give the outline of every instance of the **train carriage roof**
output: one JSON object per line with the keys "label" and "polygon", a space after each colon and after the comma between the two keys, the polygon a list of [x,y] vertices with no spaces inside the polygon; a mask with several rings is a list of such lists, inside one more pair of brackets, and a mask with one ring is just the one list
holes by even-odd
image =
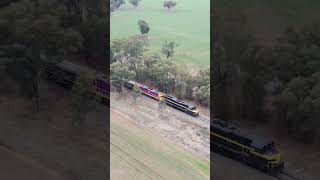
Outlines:
{"label": "train carriage roof", "polygon": [[258,136],[250,135],[250,137],[253,141],[252,140],[251,146],[257,149],[262,150],[265,146],[270,144],[274,142],[273,141],[269,139],[260,137]]}
{"label": "train carriage roof", "polygon": [[168,95],[166,95],[166,98],[173,101],[178,102],[178,103],[183,105],[186,106],[191,109],[196,108],[196,105],[195,104],[187,103],[172,96]]}

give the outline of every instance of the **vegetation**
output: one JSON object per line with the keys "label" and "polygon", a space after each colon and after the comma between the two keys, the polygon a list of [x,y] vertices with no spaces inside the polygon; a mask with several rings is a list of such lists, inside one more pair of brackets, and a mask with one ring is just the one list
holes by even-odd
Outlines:
{"label": "vegetation", "polygon": [[[210,62],[210,39],[208,38],[210,35],[210,18],[209,14],[210,8],[210,1],[204,1],[196,4],[194,0],[185,0],[178,5],[174,13],[168,13],[163,7],[163,1],[144,1],[138,5],[144,8],[138,10],[128,3],[124,5],[122,10],[113,12],[110,18],[110,35],[111,41],[129,37],[141,34],[140,29],[137,28],[137,23],[140,19],[146,21],[151,29],[148,33],[149,42],[148,51],[146,55],[150,56],[158,52],[160,56],[166,58],[165,55],[159,52],[162,48],[164,41],[167,40],[168,42],[173,41],[180,46],[174,48],[174,56],[169,59],[176,62],[179,64],[188,64],[188,66],[194,74],[201,69],[209,66]],[[197,22],[192,26],[190,26],[190,22]]]}
{"label": "vegetation", "polygon": [[163,7],[169,9],[170,9],[176,6],[176,2],[174,1],[164,1],[163,3]]}
{"label": "vegetation", "polygon": [[320,22],[303,25],[291,25],[286,28],[272,46],[260,43],[253,35],[254,34],[249,27],[246,15],[235,12],[218,12],[216,17],[214,33],[213,54],[214,59],[212,67],[213,89],[213,104],[215,116],[228,120],[231,119],[243,119],[263,122],[270,121],[277,125],[281,130],[285,130],[293,137],[304,142],[313,142],[320,134],[319,130],[320,126],[315,117],[319,114],[319,88],[320,58],[319,53],[320,43]]}
{"label": "vegetation", "polygon": [[123,0],[110,0],[110,11],[112,12],[118,9],[118,7],[119,9],[121,5],[125,4],[125,1]]}
{"label": "vegetation", "polygon": [[126,82],[134,78],[136,73],[128,68],[130,67],[120,62],[115,62],[111,64],[110,69],[111,74],[110,79],[112,85],[116,88],[117,92],[122,93],[122,88],[125,82]]}
{"label": "vegetation", "polygon": [[114,40],[111,45],[112,58],[111,61],[111,82],[118,92],[122,92],[122,86],[124,82],[133,79],[139,82],[154,85],[161,91],[168,93],[172,93],[176,95],[180,98],[185,98],[193,100],[198,100],[198,102],[204,105],[208,105],[210,100],[210,73],[209,69],[201,70],[197,76],[193,76],[185,71],[186,68],[170,60],[161,58],[158,54],[147,55],[147,49],[148,41],[144,36],[134,36],[127,39]]}
{"label": "vegetation", "polygon": [[136,103],[137,98],[140,96],[140,91],[138,87],[136,86],[134,86],[132,90],[132,94],[133,102],[135,105]]}
{"label": "vegetation", "polygon": [[139,20],[138,23],[141,34],[147,34],[149,32],[150,28],[148,24],[146,24],[148,23],[143,20]]}
{"label": "vegetation", "polygon": [[176,46],[175,42],[172,42],[174,41],[167,43],[169,42],[165,41],[162,48],[162,53],[165,54],[166,58],[168,59],[169,57],[173,57],[174,53],[174,47]]}
{"label": "vegetation", "polygon": [[75,84],[72,89],[72,100],[73,112],[72,125],[75,126],[79,126],[83,125],[86,119],[87,114],[95,107],[95,99],[93,94],[92,93],[93,89],[92,91],[91,80],[85,75],[79,76]]}
{"label": "vegetation", "polygon": [[44,69],[57,63],[64,59],[82,59],[87,62],[91,62],[93,58],[96,64],[104,64],[106,68],[106,33],[107,22],[105,21],[106,11],[105,1],[101,0],[90,1],[72,1],[56,0],[52,1],[46,0],[41,1],[37,0],[27,0],[23,1],[13,1],[0,9],[0,29],[1,33],[0,50],[2,58],[6,59],[7,73],[19,84],[22,93],[33,100],[35,106],[35,110],[39,111],[39,103],[40,93],[39,87],[41,83],[41,75]]}
{"label": "vegetation", "polygon": [[130,3],[135,7],[137,7],[139,4],[141,0],[129,0]]}

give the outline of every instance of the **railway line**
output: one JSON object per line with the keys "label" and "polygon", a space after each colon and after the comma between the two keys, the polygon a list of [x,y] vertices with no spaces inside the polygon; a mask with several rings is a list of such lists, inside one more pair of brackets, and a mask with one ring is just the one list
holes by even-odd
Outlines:
{"label": "railway line", "polygon": [[[168,107],[169,107],[171,111],[173,111],[177,113],[180,113],[186,116],[190,116],[192,119],[201,121],[202,122],[209,126],[210,122],[210,117],[200,114],[198,116],[194,116],[187,113],[181,111],[168,105],[165,106]],[[128,92],[126,93],[130,94],[132,93],[132,91],[128,89],[124,92]],[[152,99],[150,98],[146,96],[142,96],[139,98],[141,98]],[[153,101],[154,99],[152,97]]]}
{"label": "railway line", "polygon": [[[198,113],[196,109],[192,109],[195,107],[186,104],[183,102],[172,97],[167,96],[169,97],[162,96],[161,92],[151,89],[145,86],[141,86],[141,91],[143,90],[144,94],[147,95],[152,96],[153,99],[158,100],[159,100],[163,97],[165,98],[167,106],[170,106],[172,111],[178,111],[183,114],[186,115],[193,117],[193,119],[198,120],[206,124],[210,124],[210,117],[200,114],[195,115],[195,112]],[[107,95],[108,90],[110,92],[109,86],[107,86],[106,82],[107,82],[106,78],[100,77],[98,77],[94,82],[95,87],[97,87],[97,95],[98,95],[103,98],[108,99]],[[72,73],[74,72],[78,72],[74,67],[66,63],[61,65],[62,69],[66,68],[68,71],[65,72],[65,75],[69,75],[71,77],[70,79],[63,77],[64,78],[54,77],[54,80],[62,81],[64,85],[65,84],[73,84],[73,82],[69,82],[75,80],[74,75],[75,77],[77,73]],[[301,179],[296,177],[291,173],[284,169],[274,177],[280,180],[303,180]],[[49,70],[49,74],[53,72],[58,71],[57,69]],[[179,108],[172,107],[173,105],[175,106],[179,106]],[[231,141],[227,143],[231,143],[234,141]],[[238,146],[242,148],[245,146]],[[188,113],[188,112],[192,112],[193,114]]]}
{"label": "railway line", "polygon": [[293,174],[287,171],[289,170],[283,169],[276,177],[277,179],[282,180],[303,180],[299,178],[293,175],[291,175]]}
{"label": "railway line", "polygon": [[[103,101],[109,101],[110,87],[109,80],[107,76],[96,72],[89,68],[66,61],[64,61],[52,67],[48,67],[43,75],[45,79],[49,80],[54,81],[60,85],[69,89],[71,88],[80,74],[86,74],[88,78],[92,80],[92,85],[93,93]],[[174,97],[136,82],[132,81],[127,81],[124,85],[127,89],[140,91],[140,93],[153,99],[159,101],[164,101],[166,105],[171,107],[191,116],[195,117],[201,121],[209,122],[209,118],[199,114],[198,110],[196,105],[186,103]]]}
{"label": "railway line", "polygon": [[206,123],[210,123],[210,117],[204,116],[205,115],[200,115],[197,117],[196,118]]}

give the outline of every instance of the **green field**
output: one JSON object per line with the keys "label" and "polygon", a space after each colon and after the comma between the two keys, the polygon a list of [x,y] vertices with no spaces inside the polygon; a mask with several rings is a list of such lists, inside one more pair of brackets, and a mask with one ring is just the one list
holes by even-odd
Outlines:
{"label": "green field", "polygon": [[199,67],[204,67],[209,65],[210,61],[210,0],[201,0],[197,1],[191,0],[176,0],[177,6],[170,11],[164,9],[162,5],[163,1],[161,0],[142,0],[140,6],[136,8],[132,7],[128,2],[112,14],[110,20],[111,38],[112,40],[121,38],[125,38],[134,35],[140,34],[139,27],[138,29],[137,21],[141,19],[146,21],[150,27],[149,35],[150,39],[149,52],[158,52],[160,53],[162,45],[165,40],[170,41],[174,41],[178,44],[173,59],[179,62],[195,65],[195,64]]}

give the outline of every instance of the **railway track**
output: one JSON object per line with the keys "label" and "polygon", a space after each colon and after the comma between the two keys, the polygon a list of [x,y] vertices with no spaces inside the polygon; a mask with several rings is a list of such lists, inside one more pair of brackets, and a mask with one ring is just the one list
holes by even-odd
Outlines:
{"label": "railway track", "polygon": [[293,173],[291,173],[286,170],[282,170],[276,177],[277,179],[282,180],[303,180],[293,175],[291,174]]}
{"label": "railway track", "polygon": [[[199,114],[201,115],[197,116],[196,117],[181,111],[167,105],[166,106],[168,107],[173,111],[184,114],[185,115],[191,116],[192,117],[205,123],[210,123],[210,117]],[[147,99],[151,99],[145,96],[141,96],[141,97]],[[128,90],[127,93],[131,94],[131,91]]]}
{"label": "railway track", "polygon": [[196,118],[204,122],[209,123],[210,123],[210,118],[206,116],[202,115],[200,115],[197,117]]}

